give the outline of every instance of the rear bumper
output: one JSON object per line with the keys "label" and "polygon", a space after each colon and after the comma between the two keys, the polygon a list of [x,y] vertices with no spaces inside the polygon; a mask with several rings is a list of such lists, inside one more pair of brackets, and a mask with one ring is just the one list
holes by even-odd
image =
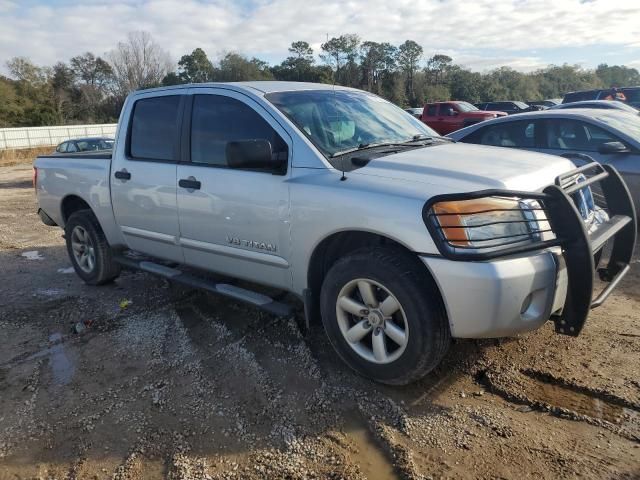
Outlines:
{"label": "rear bumper", "polygon": [[[554,319],[556,332],[574,336],[580,333],[592,308],[600,307],[629,270],[636,239],[637,221],[632,199],[623,180],[613,167],[591,163],[561,176],[541,194],[496,190],[441,196],[426,204],[422,215],[443,257],[421,257],[439,285],[448,314],[453,337],[475,338],[507,336],[537,328],[550,318]],[[525,245],[517,244],[502,249],[483,252],[466,251],[447,242],[430,205],[438,201],[488,197],[497,196],[534,199],[541,204],[554,235],[551,239],[535,241]],[[590,233],[571,196],[598,181],[608,210],[609,219]],[[608,243],[612,246],[608,263],[597,271],[593,256]],[[594,278],[596,273],[609,285],[594,298]],[[585,172],[596,171],[588,180],[572,183],[568,181]]]}
{"label": "rear bumper", "polygon": [[48,226],[57,226],[57,224],[45,211],[40,208],[37,213],[43,223]]}

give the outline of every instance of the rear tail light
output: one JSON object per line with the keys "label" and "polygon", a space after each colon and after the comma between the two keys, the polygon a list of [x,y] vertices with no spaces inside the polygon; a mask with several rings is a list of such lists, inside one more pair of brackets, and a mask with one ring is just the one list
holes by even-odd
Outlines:
{"label": "rear tail light", "polygon": [[37,189],[37,185],[38,173],[37,167],[34,166],[33,169],[33,178],[32,176],[33,185],[34,189]]}

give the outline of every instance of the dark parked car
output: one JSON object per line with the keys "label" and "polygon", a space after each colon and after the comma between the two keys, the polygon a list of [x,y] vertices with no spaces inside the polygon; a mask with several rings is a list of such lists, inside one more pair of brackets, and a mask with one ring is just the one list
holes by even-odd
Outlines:
{"label": "dark parked car", "polygon": [[57,146],[55,152],[58,153],[68,153],[85,152],[111,150],[113,147],[114,139],[105,137],[91,137],[85,138],[73,139],[63,142]]}
{"label": "dark parked car", "polygon": [[567,157],[579,167],[592,159],[604,164],[611,164],[621,173],[631,192],[637,211],[640,211],[640,116],[613,109],[550,109],[543,112],[533,112],[514,117],[498,118],[451,133],[449,137],[459,142],[523,149]]}
{"label": "dark parked car", "polygon": [[598,89],[570,92],[565,95],[562,101],[562,104],[572,103],[580,101],[593,100],[617,100],[622,101],[636,108],[640,108],[640,86],[634,87],[626,87],[616,88]]}
{"label": "dark parked car", "polygon": [[589,90],[570,92],[564,95],[562,102],[562,104],[572,103],[580,101],[597,100],[599,96],[602,91],[601,89],[593,89]]}
{"label": "dark parked car", "polygon": [[562,103],[562,99],[560,98],[553,98],[551,99],[541,100],[531,101],[527,101],[526,103],[531,106],[539,106],[551,108]]}
{"label": "dark parked car", "polygon": [[554,110],[559,109],[574,109],[578,108],[601,109],[608,109],[625,111],[629,113],[636,114],[640,113],[636,108],[626,103],[617,100],[613,101],[607,100],[593,100],[589,101],[582,101],[565,104],[561,104],[551,108]]}
{"label": "dark parked car", "polygon": [[488,102],[476,104],[475,105],[479,110],[498,111],[505,112],[509,115],[533,111],[536,111],[544,109],[544,107],[527,105],[526,103],[519,101],[500,101],[498,102]]}
{"label": "dark parked car", "polygon": [[408,108],[404,110],[409,113],[415,117],[419,119],[420,119],[423,113],[423,108],[421,107],[416,107],[412,108]]}

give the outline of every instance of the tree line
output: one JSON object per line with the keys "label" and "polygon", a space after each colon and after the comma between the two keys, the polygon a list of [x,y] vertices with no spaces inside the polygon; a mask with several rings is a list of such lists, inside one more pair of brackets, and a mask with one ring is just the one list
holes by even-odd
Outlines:
{"label": "tree line", "polygon": [[289,55],[278,65],[270,65],[263,60],[230,51],[214,62],[201,47],[179,58],[176,66],[168,53],[147,32],[132,32],[112,50],[102,56],[87,52],[51,66],[40,66],[23,57],[13,58],[6,62],[9,76],[0,76],[0,127],[29,126],[112,122],[116,120],[127,94],[137,89],[190,83],[225,81],[266,80],[306,81],[342,85],[363,89],[380,95],[401,106],[420,106],[429,101],[456,99],[473,103],[498,100],[536,100],[559,97],[568,91],[586,89],[640,84],[639,70],[625,66],[601,64],[595,69],[583,69],[576,65],[553,65],[528,73],[520,72],[508,67],[501,67],[485,73],[474,72],[457,64],[447,55],[437,54],[427,57],[422,46],[410,39],[397,46],[386,42],[365,41],[355,34],[347,34],[332,38],[321,44],[318,57],[307,41],[295,41],[288,48]]}

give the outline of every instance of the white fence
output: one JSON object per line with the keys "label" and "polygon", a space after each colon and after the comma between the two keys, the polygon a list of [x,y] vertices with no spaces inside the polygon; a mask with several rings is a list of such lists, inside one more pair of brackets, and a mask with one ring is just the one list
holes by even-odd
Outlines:
{"label": "white fence", "polygon": [[0,129],[0,149],[28,148],[40,146],[53,146],[68,139],[81,137],[104,136],[114,138],[117,124],[95,124],[93,125],[79,125],[23,128],[4,128]]}

